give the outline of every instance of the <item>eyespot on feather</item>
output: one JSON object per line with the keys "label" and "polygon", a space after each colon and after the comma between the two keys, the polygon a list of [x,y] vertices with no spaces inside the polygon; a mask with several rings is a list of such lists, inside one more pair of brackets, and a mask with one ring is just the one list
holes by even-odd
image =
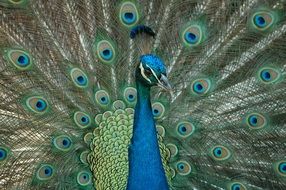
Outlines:
{"label": "eyespot on feather", "polygon": [[155,119],[159,119],[162,118],[165,112],[165,108],[163,104],[159,102],[156,102],[152,104],[152,111]]}
{"label": "eyespot on feather", "polygon": [[265,84],[272,84],[280,80],[281,76],[281,72],[278,69],[270,67],[265,67],[261,68],[258,72],[258,77],[261,82]]}
{"label": "eyespot on feather", "polygon": [[203,95],[209,92],[209,91],[211,87],[211,83],[209,79],[201,78],[202,79],[198,79],[192,82],[191,87],[192,87],[191,90],[193,94],[198,95]]}
{"label": "eyespot on feather", "polygon": [[55,137],[53,140],[53,144],[58,150],[63,151],[68,151],[70,150],[72,145],[72,141],[71,138],[66,135],[62,135]]}
{"label": "eyespot on feather", "polygon": [[83,171],[81,173],[80,171],[77,175],[77,183],[82,186],[86,186],[90,184],[91,182],[91,178],[92,178],[89,172]]}
{"label": "eyespot on feather", "polygon": [[17,69],[22,70],[27,70],[32,66],[33,62],[31,57],[29,53],[23,50],[17,49],[9,49],[11,50],[7,50],[6,56],[10,63],[12,63]]}
{"label": "eyespot on feather", "polygon": [[223,161],[229,159],[231,155],[231,153],[228,148],[225,147],[220,145],[218,145],[214,147],[211,150],[211,155],[213,158],[214,159],[218,161]]}
{"label": "eyespot on feather", "polygon": [[259,11],[253,14],[252,17],[252,24],[256,30],[264,31],[271,27],[273,25],[274,21],[274,16],[273,12],[266,10],[262,11]]}
{"label": "eyespot on feather", "polygon": [[238,182],[234,182],[230,184],[229,183],[228,190],[247,190],[247,189],[242,183]]}
{"label": "eyespot on feather", "polygon": [[247,115],[246,119],[246,123],[249,128],[254,129],[259,129],[264,128],[267,124],[267,119],[262,114],[258,113],[254,113],[256,112],[252,113],[251,113]]}
{"label": "eyespot on feather", "polygon": [[105,106],[109,105],[110,101],[109,94],[108,95],[107,91],[103,90],[100,90],[96,92],[95,95],[95,99],[98,104],[102,106]]}
{"label": "eyespot on feather", "polygon": [[6,160],[8,156],[8,149],[4,147],[0,146],[0,163]]}
{"label": "eyespot on feather", "polygon": [[127,102],[131,104],[134,104],[136,102],[137,98],[137,90],[135,88],[131,87],[127,87],[124,91],[124,98],[126,101]]}
{"label": "eyespot on feather", "polygon": [[42,180],[40,181],[48,180],[52,178],[54,174],[54,169],[52,165],[48,164],[42,164],[38,169],[36,175],[37,179]]}
{"label": "eyespot on feather", "polygon": [[186,122],[181,122],[177,125],[176,129],[177,129],[176,131],[177,135],[183,138],[189,137],[189,136],[193,134],[195,130],[195,126],[192,123],[188,122],[184,121]]}
{"label": "eyespot on feather", "polygon": [[286,177],[286,161],[284,160],[282,160],[274,164],[274,169],[278,175],[282,177]]}
{"label": "eyespot on feather", "polygon": [[105,40],[102,40],[97,43],[97,47],[96,50],[98,58],[104,63],[109,64],[110,64],[114,61],[116,54],[115,55],[115,50],[113,46],[109,41]]}
{"label": "eyespot on feather", "polygon": [[91,120],[89,115],[83,112],[79,111],[77,111],[76,113],[75,111],[74,118],[73,116],[75,122],[78,127],[82,128],[86,128],[90,126],[91,124]]}
{"label": "eyespot on feather", "polygon": [[71,78],[73,82],[76,86],[80,88],[84,88],[88,86],[88,78],[86,74],[81,70],[78,68],[73,68],[70,73]]}
{"label": "eyespot on feather", "polygon": [[190,174],[192,170],[191,165],[186,161],[182,160],[176,163],[176,170],[178,174],[184,176]]}
{"label": "eyespot on feather", "polygon": [[201,26],[197,24],[192,24],[184,29],[181,36],[182,36],[182,40],[185,45],[189,47],[194,47],[200,45],[203,41],[204,37],[203,36],[203,30]]}
{"label": "eyespot on feather", "polygon": [[38,114],[42,114],[46,112],[48,108],[48,104],[46,100],[46,99],[42,98],[44,97],[38,96],[34,96],[27,98],[26,102],[26,106],[30,109],[29,110],[33,111],[33,112]]}
{"label": "eyespot on feather", "polygon": [[137,8],[135,4],[127,1],[127,2],[122,3],[120,7],[119,18],[122,24],[128,27],[132,27],[133,26],[138,22],[139,18],[139,16]]}

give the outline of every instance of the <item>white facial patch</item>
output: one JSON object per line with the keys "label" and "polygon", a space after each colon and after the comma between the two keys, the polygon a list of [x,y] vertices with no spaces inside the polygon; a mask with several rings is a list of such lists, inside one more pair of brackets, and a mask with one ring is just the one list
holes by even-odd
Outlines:
{"label": "white facial patch", "polygon": [[[147,64],[146,67],[147,65],[148,69],[149,67],[153,75],[156,79],[158,82],[158,86],[160,86],[164,88],[166,87],[162,84],[162,83],[158,78],[156,74],[153,70],[154,69],[150,68]],[[164,75],[163,76],[164,78]],[[166,78],[166,77],[165,76],[165,78]]]}
{"label": "white facial patch", "polygon": [[[144,78],[151,84],[152,83],[150,79],[145,75],[143,65],[142,67],[142,63],[141,62],[139,66],[141,73],[141,74],[143,77]],[[149,66],[149,68],[150,68],[150,67]],[[151,69],[151,71],[152,71],[152,70]]]}
{"label": "white facial patch", "polygon": [[153,75],[156,79],[158,82],[159,84],[160,82],[160,81],[157,76],[153,69],[146,64],[146,65],[151,71]]}

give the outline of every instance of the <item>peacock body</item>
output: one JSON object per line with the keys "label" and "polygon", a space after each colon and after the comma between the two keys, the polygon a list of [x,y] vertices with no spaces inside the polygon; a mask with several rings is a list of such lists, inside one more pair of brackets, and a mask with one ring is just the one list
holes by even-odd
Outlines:
{"label": "peacock body", "polygon": [[208,190],[212,189],[243,190],[286,189],[286,85],[285,81],[286,35],[286,2],[282,0],[148,0],[107,0],[0,0],[0,189],[16,190],[33,189],[63,189],[134,190],[197,189]]}

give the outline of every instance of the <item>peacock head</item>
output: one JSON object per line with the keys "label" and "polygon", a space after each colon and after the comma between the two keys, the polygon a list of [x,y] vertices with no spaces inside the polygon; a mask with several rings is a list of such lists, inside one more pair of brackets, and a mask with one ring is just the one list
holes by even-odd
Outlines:
{"label": "peacock head", "polygon": [[140,63],[136,71],[136,80],[142,83],[143,85],[151,87],[152,86],[159,86],[167,90],[171,90],[171,86],[167,78],[166,69],[166,67],[164,63],[159,57],[152,54],[145,54],[147,55],[142,55],[140,58]]}

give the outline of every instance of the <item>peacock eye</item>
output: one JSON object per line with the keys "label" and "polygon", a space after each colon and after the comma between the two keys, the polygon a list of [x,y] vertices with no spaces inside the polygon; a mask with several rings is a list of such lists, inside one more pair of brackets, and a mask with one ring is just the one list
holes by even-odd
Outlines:
{"label": "peacock eye", "polygon": [[286,162],[284,161],[280,161],[280,162],[276,164],[276,170],[278,173],[280,175],[285,177],[286,175]]}
{"label": "peacock eye", "polygon": [[281,77],[281,73],[277,69],[269,67],[265,67],[263,68],[258,72],[259,78],[263,83],[268,84],[278,82]]}
{"label": "peacock eye", "polygon": [[261,11],[256,13],[253,15],[253,23],[256,29],[261,30],[265,30],[269,28],[274,22],[274,18],[272,14],[270,13],[272,12],[265,11]]}
{"label": "peacock eye", "polygon": [[91,125],[91,120],[89,115],[83,112],[78,111],[78,113],[77,111],[74,115],[74,120],[78,127],[79,126],[81,128],[85,128],[89,127],[90,123]]}
{"label": "peacock eye", "polygon": [[97,47],[97,54],[100,60],[104,63],[111,64],[115,57],[115,50],[113,46],[110,42],[106,40],[101,40],[103,41],[98,42]]}
{"label": "peacock eye", "polygon": [[203,35],[201,27],[198,25],[192,25],[188,27],[184,30],[183,35],[183,41],[185,45],[190,46],[195,46],[201,44],[203,40]]}
{"label": "peacock eye", "polygon": [[25,70],[29,68],[32,64],[31,56],[27,52],[20,50],[9,50],[7,54],[8,60],[16,67],[21,70]]}
{"label": "peacock eye", "polygon": [[102,106],[107,106],[110,102],[109,93],[108,95],[107,91],[103,90],[100,90],[95,93],[95,98],[96,102]]}
{"label": "peacock eye", "polygon": [[29,109],[34,112],[39,114],[43,113],[47,110],[48,106],[48,104],[46,100],[42,97],[38,96],[33,96],[35,97],[31,97],[26,100],[26,104]]}
{"label": "peacock eye", "polygon": [[211,153],[212,157],[216,160],[221,161],[223,160],[227,160],[231,155],[230,151],[225,147],[223,146],[216,146],[212,149]]}
{"label": "peacock eye", "polygon": [[77,176],[77,180],[78,184],[82,186],[86,186],[90,184],[91,180],[91,177],[89,173],[85,171],[81,172],[79,172]]}
{"label": "peacock eye", "polygon": [[191,86],[192,86],[192,90],[193,94],[198,95],[203,95],[207,93],[208,93],[211,88],[211,83],[209,79],[200,78],[202,79],[198,79],[193,82]]}
{"label": "peacock eye", "polygon": [[7,157],[7,153],[8,155],[7,150],[7,149],[3,147],[0,147],[0,162],[5,160]]}
{"label": "peacock eye", "polygon": [[286,162],[283,162],[279,164],[279,171],[284,174],[286,174]]}
{"label": "peacock eye", "polygon": [[72,69],[70,73],[72,80],[76,86],[82,88],[87,87],[88,83],[88,79],[86,74],[81,70],[77,68],[73,68],[75,69]]}
{"label": "peacock eye", "polygon": [[134,3],[128,2],[126,2],[122,4],[120,10],[120,20],[122,23],[124,25],[130,27],[128,26],[132,26],[138,21],[139,15],[137,9]]}
{"label": "peacock eye", "polygon": [[246,119],[247,123],[248,126],[252,129],[259,129],[265,127],[267,125],[267,121],[265,117],[262,115],[258,113],[252,113],[248,115]]}
{"label": "peacock eye", "polygon": [[37,172],[37,178],[40,180],[46,180],[50,179],[53,175],[54,171],[52,170],[54,170],[52,166],[48,164],[45,164],[41,166],[40,167]]}
{"label": "peacock eye", "polygon": [[163,104],[159,102],[156,102],[152,104],[152,111],[155,118],[156,119],[162,118],[162,116],[163,116],[165,112],[165,108]]}
{"label": "peacock eye", "polygon": [[135,88],[131,87],[127,87],[124,91],[124,96],[125,100],[129,103],[135,103],[137,98],[137,90]]}
{"label": "peacock eye", "polygon": [[229,189],[232,190],[246,190],[246,187],[242,184],[238,182],[233,183],[231,184]]}
{"label": "peacock eye", "polygon": [[57,149],[62,151],[66,151],[70,150],[72,143],[71,139],[67,136],[65,135],[61,135],[56,137],[53,139],[53,144]]}
{"label": "peacock eye", "polygon": [[273,166],[275,167],[273,168],[275,172],[279,175],[283,177],[286,177],[286,162],[285,160],[281,160],[279,161],[275,163],[274,164]]}
{"label": "peacock eye", "polygon": [[177,134],[181,137],[185,138],[190,136],[190,135],[194,133],[195,129],[194,125],[192,123],[188,122],[180,122],[177,126]]}
{"label": "peacock eye", "polygon": [[177,168],[177,171],[179,174],[185,176],[183,175],[188,175],[191,171],[191,167],[189,163],[185,161],[180,161],[175,165],[177,165],[176,170]]}
{"label": "peacock eye", "polygon": [[232,190],[240,190],[240,188],[241,190],[240,185],[237,184],[232,186]]}

